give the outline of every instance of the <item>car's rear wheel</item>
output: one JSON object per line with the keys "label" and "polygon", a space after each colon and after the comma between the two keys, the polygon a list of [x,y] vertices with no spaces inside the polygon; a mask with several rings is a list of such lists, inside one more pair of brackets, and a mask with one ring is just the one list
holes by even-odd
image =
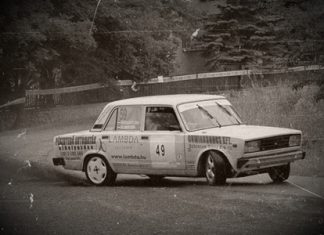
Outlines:
{"label": "car's rear wheel", "polygon": [[284,165],[270,168],[268,172],[269,175],[273,182],[278,183],[282,182],[288,179],[288,178],[290,174],[290,164],[286,164],[288,165]]}
{"label": "car's rear wheel", "polygon": [[226,181],[226,164],[223,158],[217,153],[213,151],[209,151],[207,155],[205,167],[205,173],[207,181],[209,185],[224,185]]}
{"label": "car's rear wheel", "polygon": [[100,156],[91,156],[88,160],[86,164],[86,176],[87,178],[92,184],[100,186],[103,185],[113,185],[115,181],[117,175],[116,174],[111,168],[107,160]]}

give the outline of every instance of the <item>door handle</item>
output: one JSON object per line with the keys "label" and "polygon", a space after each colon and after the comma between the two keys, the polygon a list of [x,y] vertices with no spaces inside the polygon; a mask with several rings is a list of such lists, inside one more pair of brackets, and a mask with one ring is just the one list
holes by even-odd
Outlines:
{"label": "door handle", "polygon": [[148,140],[150,138],[147,136],[141,136],[141,139],[144,140]]}

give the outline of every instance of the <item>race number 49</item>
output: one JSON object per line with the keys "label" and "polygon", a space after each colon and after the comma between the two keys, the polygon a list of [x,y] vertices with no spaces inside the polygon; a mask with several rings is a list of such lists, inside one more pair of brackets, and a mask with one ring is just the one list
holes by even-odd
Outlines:
{"label": "race number 49", "polygon": [[165,148],[163,144],[161,145],[157,145],[156,148],[156,154],[160,156],[165,156]]}
{"label": "race number 49", "polygon": [[175,156],[176,156],[175,149],[176,140],[175,142],[175,136],[171,135],[153,135],[151,136],[150,137],[150,157],[151,163],[153,168],[159,168],[176,167],[177,165],[173,163],[176,161]]}

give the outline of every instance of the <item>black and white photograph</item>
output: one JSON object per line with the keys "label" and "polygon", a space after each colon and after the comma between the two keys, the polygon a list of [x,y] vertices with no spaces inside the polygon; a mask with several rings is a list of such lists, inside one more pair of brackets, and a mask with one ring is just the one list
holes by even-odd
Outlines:
{"label": "black and white photograph", "polygon": [[0,5],[0,235],[123,234],[149,235],[156,234],[261,234],[324,235],[324,0],[1,0]]}

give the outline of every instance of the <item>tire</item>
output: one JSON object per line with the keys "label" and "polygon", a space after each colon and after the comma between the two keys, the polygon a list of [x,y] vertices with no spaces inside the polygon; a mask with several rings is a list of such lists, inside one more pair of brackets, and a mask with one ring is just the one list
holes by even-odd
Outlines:
{"label": "tire", "polygon": [[280,183],[288,179],[288,178],[290,174],[290,164],[286,164],[288,165],[284,165],[271,168],[270,169],[268,173],[273,182],[278,183]]}
{"label": "tire", "polygon": [[209,152],[208,152],[205,164],[205,174],[207,181],[208,185],[224,185],[226,182],[226,164],[222,156],[215,152],[211,151]]}
{"label": "tire", "polygon": [[112,170],[109,164],[106,159],[100,156],[96,155],[94,155],[89,158],[86,164],[86,168],[85,170],[87,179],[88,179],[91,184],[99,186],[106,185],[113,185],[115,182],[117,174]]}

